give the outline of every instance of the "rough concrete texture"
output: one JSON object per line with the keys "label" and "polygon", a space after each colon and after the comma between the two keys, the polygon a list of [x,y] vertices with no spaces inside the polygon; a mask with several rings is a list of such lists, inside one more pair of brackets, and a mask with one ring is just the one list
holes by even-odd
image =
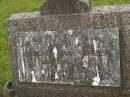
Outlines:
{"label": "rough concrete texture", "polygon": [[[112,7],[110,6],[93,8],[91,12],[84,13],[60,15],[45,15],[41,16],[39,12],[17,14],[10,17],[8,21],[9,31],[9,42],[11,61],[13,72],[13,76],[14,88],[18,96],[19,97],[130,97],[130,91],[129,93],[130,85],[130,33],[130,5],[125,5],[121,6],[114,6]],[[17,55],[18,51],[18,43],[17,39],[19,39],[20,43],[20,38],[16,35],[19,33],[25,33],[24,36],[27,33],[34,33],[50,31],[54,31],[63,33],[65,31],[72,30],[95,29],[95,31],[100,29],[114,29],[118,27],[119,31],[120,60],[121,78],[121,83],[120,87],[116,87],[96,86],[74,85],[66,84],[66,85],[54,83],[41,83],[23,82],[19,82],[19,76],[18,69],[19,71],[18,62],[19,57]],[[108,33],[112,31],[108,30],[105,32]],[[57,57],[54,58],[58,58],[58,55]],[[118,30],[117,33],[118,35]]]}

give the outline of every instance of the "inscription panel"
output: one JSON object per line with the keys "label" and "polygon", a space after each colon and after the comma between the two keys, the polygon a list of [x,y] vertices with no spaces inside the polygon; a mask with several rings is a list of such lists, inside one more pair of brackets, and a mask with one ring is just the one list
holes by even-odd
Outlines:
{"label": "inscription panel", "polygon": [[119,30],[116,28],[112,28],[110,29],[86,29],[74,30],[58,31],[54,31],[32,32],[21,32],[17,33],[17,51],[18,69],[19,81],[24,82],[48,83],[67,84],[77,85],[108,86],[119,87],[121,82],[120,75],[120,59],[119,38]]}

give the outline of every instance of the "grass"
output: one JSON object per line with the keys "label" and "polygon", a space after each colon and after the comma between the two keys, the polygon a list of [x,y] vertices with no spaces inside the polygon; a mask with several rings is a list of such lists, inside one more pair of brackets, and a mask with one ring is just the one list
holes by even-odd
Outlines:
{"label": "grass", "polygon": [[[7,21],[6,21],[9,16],[11,16],[11,14],[23,12],[30,12],[38,10],[41,5],[42,5],[44,1],[45,3],[45,0],[0,0],[0,90],[2,89],[7,80],[11,79],[11,73],[9,61],[9,54],[7,35]],[[92,0],[92,4],[95,6],[104,5],[108,5],[121,4],[125,4],[130,3],[130,0]]]}
{"label": "grass", "polygon": [[130,4],[130,0],[92,0],[92,4],[95,6],[99,6],[104,5],[102,6],[107,5],[115,5],[126,4]]}

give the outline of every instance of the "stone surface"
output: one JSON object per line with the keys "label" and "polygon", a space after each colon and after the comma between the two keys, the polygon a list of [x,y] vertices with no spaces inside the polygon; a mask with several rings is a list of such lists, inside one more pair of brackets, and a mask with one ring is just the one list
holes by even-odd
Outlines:
{"label": "stone surface", "polygon": [[23,32],[17,33],[17,52],[18,66],[19,80],[23,82],[49,83],[66,84],[79,85],[83,85],[106,86],[119,87],[120,85],[120,62],[119,41],[119,33],[118,29],[82,29],[78,30],[58,31],[33,32]]}
{"label": "stone surface", "polygon": [[45,3],[46,4],[42,6],[40,11],[41,15],[51,15],[54,14],[52,15],[57,14],[68,14],[85,12],[90,11],[91,7],[90,0],[49,0]]}
{"label": "stone surface", "polygon": [[[130,26],[129,28],[130,22],[130,6],[128,5],[124,5],[122,6],[118,6],[110,7],[112,6],[102,7],[98,7],[94,8],[91,12],[87,13],[70,14],[60,15],[45,15],[41,16],[39,12],[18,14],[11,16],[8,21],[9,31],[9,42],[11,61],[13,73],[13,78],[14,88],[18,96],[19,97],[72,97],[130,97],[130,91],[129,93],[130,85],[130,42],[129,44],[130,38]],[[17,51],[18,47],[17,45],[19,44],[17,40],[21,35],[16,36],[19,33],[26,35],[26,33],[37,33],[49,31],[56,31],[56,33],[60,31],[61,33],[64,31],[73,30],[75,31],[85,29],[93,29],[97,30],[102,29],[108,29],[106,28],[113,29],[119,29],[119,39],[120,53],[120,57],[121,83],[120,87],[119,87],[93,86],[78,85],[76,84],[73,85],[52,83],[41,83],[25,82],[21,82],[19,81],[18,64],[18,53]]]}

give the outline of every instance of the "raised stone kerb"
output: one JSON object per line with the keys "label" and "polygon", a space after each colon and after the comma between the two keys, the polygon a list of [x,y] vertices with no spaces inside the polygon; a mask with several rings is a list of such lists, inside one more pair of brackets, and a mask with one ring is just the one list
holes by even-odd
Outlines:
{"label": "raised stone kerb", "polygon": [[45,3],[46,4],[42,6],[40,11],[41,15],[45,15],[60,14],[66,14],[77,13],[86,12],[90,11],[91,7],[90,0],[49,0]]}

